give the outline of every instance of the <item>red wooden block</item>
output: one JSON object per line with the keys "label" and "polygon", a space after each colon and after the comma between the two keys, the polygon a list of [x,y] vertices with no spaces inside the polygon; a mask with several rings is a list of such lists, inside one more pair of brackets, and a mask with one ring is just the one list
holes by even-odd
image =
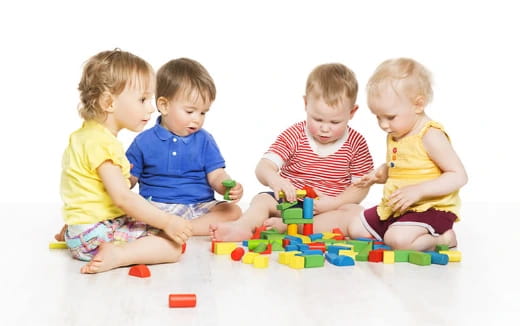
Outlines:
{"label": "red wooden block", "polygon": [[303,235],[309,235],[314,233],[313,230],[313,224],[303,224],[303,229],[302,231]]}
{"label": "red wooden block", "polygon": [[384,250],[382,249],[377,249],[369,252],[368,259],[369,262],[382,262],[383,260]]}
{"label": "red wooden block", "polygon": [[184,254],[186,250],[186,243],[183,243],[182,246],[181,254]]}
{"label": "red wooden block", "polygon": [[169,297],[169,306],[170,308],[179,307],[195,307],[196,305],[196,295],[194,294],[170,294]]}
{"label": "red wooden block", "polygon": [[316,198],[318,197],[316,193],[313,188],[308,186],[304,186],[302,189],[306,191],[306,196],[310,198]]}
{"label": "red wooden block", "polygon": [[245,252],[244,248],[240,247],[237,247],[232,251],[230,255],[232,260],[236,261],[240,261],[243,256]]}
{"label": "red wooden block", "polygon": [[252,239],[260,239],[261,237],[261,232],[266,231],[267,227],[265,226],[261,226],[256,228],[254,233],[251,238]]}
{"label": "red wooden block", "polygon": [[136,265],[131,267],[129,271],[129,275],[143,278],[150,277],[151,274],[150,271],[146,265],[142,264],[138,265]]}
{"label": "red wooden block", "polygon": [[286,238],[282,239],[282,245],[284,248],[288,245],[289,245],[291,241],[289,240],[291,239],[287,239]]}
{"label": "red wooden block", "polygon": [[325,243],[317,242],[313,242],[308,244],[310,250],[320,250],[325,253],[327,249]]}

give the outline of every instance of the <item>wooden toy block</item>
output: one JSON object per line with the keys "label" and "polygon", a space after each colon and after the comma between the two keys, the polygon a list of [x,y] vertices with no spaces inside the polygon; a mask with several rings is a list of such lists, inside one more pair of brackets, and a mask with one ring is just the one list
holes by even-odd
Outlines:
{"label": "wooden toy block", "polygon": [[302,244],[296,244],[296,245],[298,249],[298,250],[302,251],[303,250],[308,250],[310,249],[308,244],[300,243]]}
{"label": "wooden toy block", "polygon": [[218,255],[228,255],[238,246],[237,243],[233,242],[216,242],[215,245],[214,253]]}
{"label": "wooden toy block", "polygon": [[278,256],[278,262],[281,264],[287,265],[289,262],[289,257],[293,256],[301,253],[298,251],[286,251],[284,252],[280,252]]}
{"label": "wooden toy block", "polygon": [[229,196],[230,189],[236,186],[236,182],[233,180],[224,180],[223,182],[222,180],[222,184],[226,189],[223,198],[226,200],[231,200]]}
{"label": "wooden toy block", "polygon": [[282,240],[280,239],[276,239],[274,240],[269,240],[269,244],[271,244],[271,250],[274,251],[284,251],[284,248],[282,244]]}
{"label": "wooden toy block", "polygon": [[323,232],[322,234],[322,238],[325,239],[331,239],[336,236],[336,234],[331,232]]}
{"label": "wooden toy block", "polygon": [[293,237],[295,237],[301,240],[301,243],[306,244],[311,243],[311,241],[309,237],[305,235],[295,234],[297,235],[293,235]]}
{"label": "wooden toy block", "polygon": [[409,262],[416,265],[424,266],[431,265],[431,255],[428,254],[423,252],[415,251],[411,251],[409,254]]}
{"label": "wooden toy block", "polygon": [[461,252],[457,250],[443,250],[439,251],[440,254],[444,254],[448,255],[449,261],[450,262],[460,262],[461,260]]}
{"label": "wooden toy block", "polygon": [[261,233],[266,230],[267,227],[265,226],[255,227],[255,231],[252,236],[251,239],[260,239],[261,237]]}
{"label": "wooden toy block", "polygon": [[230,256],[232,260],[236,261],[240,261],[245,253],[245,252],[244,248],[240,247],[236,247],[231,253]]}
{"label": "wooden toy block", "polygon": [[286,224],[310,224],[314,223],[314,219],[295,218],[294,218],[291,218],[287,219],[283,219],[283,223]]}
{"label": "wooden toy block", "polygon": [[290,235],[294,236],[298,234],[298,228],[297,224],[288,224],[287,227],[287,234]]}
{"label": "wooden toy block", "polygon": [[317,240],[322,239],[323,237],[322,233],[312,233],[314,234],[307,235],[313,242]]}
{"label": "wooden toy block", "polygon": [[374,243],[373,248],[373,250],[379,249],[388,250],[392,250],[392,248],[390,246],[382,244],[378,244]]}
{"label": "wooden toy block", "polygon": [[333,228],[332,233],[336,234],[337,235],[343,236],[344,239],[345,236],[341,229],[339,228]]}
{"label": "wooden toy block", "polygon": [[196,305],[196,295],[194,294],[170,294],[169,297],[169,308],[186,307],[195,307]]}
{"label": "wooden toy block", "polygon": [[297,244],[288,244],[290,245],[286,245],[284,248],[285,251],[296,251],[300,250],[297,248],[299,248]]}
{"label": "wooden toy block", "polygon": [[185,253],[187,244],[185,243],[183,243],[181,247],[181,254],[184,254]]}
{"label": "wooden toy block", "polygon": [[299,243],[303,243],[303,240],[299,237],[291,235],[287,235],[286,234],[285,239],[289,239],[291,242],[291,244]]}
{"label": "wooden toy block", "polygon": [[293,202],[284,202],[277,204],[276,209],[283,212],[285,210],[290,208],[294,206],[299,202],[295,201]]}
{"label": "wooden toy block", "polygon": [[269,260],[269,256],[262,255],[258,255],[253,258],[253,266],[256,268],[267,268],[268,266]]}
{"label": "wooden toy block", "polygon": [[383,253],[383,263],[386,264],[394,264],[395,262],[395,255],[394,251],[389,250],[385,250]]}
{"label": "wooden toy block", "polygon": [[211,252],[214,253],[215,253],[215,245],[217,242],[221,242],[222,241],[212,240],[211,243]]}
{"label": "wooden toy block", "polygon": [[308,244],[308,248],[313,250],[317,249],[322,251],[323,253],[327,250],[326,247],[325,243],[315,242],[313,242]]}
{"label": "wooden toy block", "polygon": [[338,251],[338,255],[343,256],[347,256],[351,257],[355,259],[357,255],[357,253],[352,250],[348,249],[342,249]]}
{"label": "wooden toy block", "polygon": [[58,241],[54,242],[50,242],[49,245],[49,249],[66,249],[68,248],[66,242],[64,241]]}
{"label": "wooden toy block", "polygon": [[310,268],[319,267],[323,267],[324,265],[325,258],[323,255],[319,254],[320,255],[307,255],[303,256],[305,260],[304,261],[304,268]]}
{"label": "wooden toy block", "polygon": [[346,243],[354,246],[354,251],[359,252],[360,252],[366,247],[368,247],[368,250],[372,250],[373,248],[373,243],[372,241],[356,240],[348,240]]}
{"label": "wooden toy block", "polygon": [[371,250],[368,255],[368,261],[371,262],[382,262],[383,260],[383,254],[384,250],[380,249],[376,249],[378,250]]}
{"label": "wooden toy block", "polygon": [[439,253],[435,251],[426,251],[424,252],[430,255],[431,255],[431,262],[432,264],[443,265],[447,265],[449,260],[449,256],[448,255]]}
{"label": "wooden toy block", "polygon": [[[281,216],[285,224],[285,219],[286,220],[299,219],[303,219],[303,212],[302,208],[296,207],[298,208],[290,208],[286,209],[281,212]],[[290,224],[288,223],[286,223],[286,224]]]}
{"label": "wooden toy block", "polygon": [[409,252],[410,254],[411,250],[394,250],[394,261],[397,262],[408,262],[409,260]]}
{"label": "wooden toy block", "polygon": [[252,264],[254,260],[255,257],[260,255],[259,253],[251,252],[246,252],[242,258],[242,262],[246,264]]}
{"label": "wooden toy block", "polygon": [[270,255],[272,252],[272,244],[269,243],[264,251],[260,252],[258,252],[262,255]]}
{"label": "wooden toy block", "polygon": [[354,261],[352,257],[346,256],[340,256],[335,254],[327,253],[325,255],[325,259],[331,264],[337,266],[351,266],[355,265]]}
{"label": "wooden toy block", "polygon": [[313,224],[303,224],[303,227],[302,234],[308,236],[313,233]]}
{"label": "wooden toy block", "polygon": [[449,246],[447,245],[436,245],[435,250],[435,251],[439,252],[440,251],[445,251],[449,250]]}
{"label": "wooden toy block", "polygon": [[288,266],[294,269],[303,269],[305,266],[305,259],[303,256],[293,255],[288,257]]}
{"label": "wooden toy block", "polygon": [[252,239],[248,241],[247,246],[250,251],[251,251],[255,248],[260,244],[264,244],[266,247],[269,242],[268,240],[264,239]]}
{"label": "wooden toy block", "polygon": [[305,186],[301,189],[306,191],[306,195],[307,197],[315,199],[319,197],[318,196],[312,187],[306,186]]}
{"label": "wooden toy block", "polygon": [[129,275],[137,277],[144,278],[150,277],[151,274],[150,271],[146,265],[142,264],[138,265],[136,265],[132,266],[129,270]]}
{"label": "wooden toy block", "polygon": [[251,249],[250,250],[257,253],[261,253],[265,251],[267,248],[267,243],[259,243],[257,246]]}
{"label": "wooden toy block", "polygon": [[271,240],[282,239],[286,236],[285,235],[284,233],[280,233],[274,229],[269,229],[271,230],[266,230],[261,232],[260,238],[262,239]]}
{"label": "wooden toy block", "polygon": [[303,218],[309,219],[314,217],[314,200],[311,198],[305,197],[303,203]]}
{"label": "wooden toy block", "polygon": [[301,250],[301,254],[302,256],[317,255],[323,255],[323,252],[321,250],[317,250],[307,249],[305,250]]}

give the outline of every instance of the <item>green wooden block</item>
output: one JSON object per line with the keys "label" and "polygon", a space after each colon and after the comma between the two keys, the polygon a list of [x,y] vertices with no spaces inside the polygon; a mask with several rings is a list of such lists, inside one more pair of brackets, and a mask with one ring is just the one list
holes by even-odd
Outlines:
{"label": "green wooden block", "polygon": [[449,246],[447,245],[436,245],[435,250],[435,251],[439,252],[440,251],[449,250]]}
{"label": "green wooden block", "polygon": [[284,210],[283,210],[281,214],[282,219],[286,220],[287,219],[303,219],[303,209],[301,208],[289,208]]}
{"label": "green wooden block", "polygon": [[348,239],[347,244],[350,244],[354,246],[354,251],[359,252],[368,247],[369,248],[368,251],[372,250],[373,248],[373,243],[372,241],[354,240],[349,240]]}
{"label": "green wooden block", "polygon": [[409,260],[409,253],[413,251],[410,250],[394,250],[395,257],[394,260],[396,262],[408,262]]}
{"label": "green wooden block", "polygon": [[295,206],[297,203],[297,201],[293,202],[284,202],[280,203],[276,206],[277,210],[283,211],[290,208],[291,207]]}
{"label": "green wooden block", "polygon": [[259,243],[257,246],[250,250],[257,253],[259,253],[264,252],[267,248],[267,243]]}
{"label": "green wooden block", "polygon": [[283,221],[284,223],[289,225],[290,224],[311,224],[315,221],[312,219],[294,218],[290,218],[292,219],[283,219]]}
{"label": "green wooden block", "polygon": [[431,255],[428,254],[423,252],[415,251],[411,251],[409,254],[409,261],[410,263],[418,265],[423,266],[431,265]]}
{"label": "green wooden block", "polygon": [[304,266],[305,268],[322,267],[324,266],[325,257],[321,255],[307,255],[309,256],[304,256],[305,258]]}
{"label": "green wooden block", "polygon": [[251,239],[249,240],[248,241],[248,248],[249,250],[253,250],[255,248],[260,244],[264,244],[266,247],[268,243],[268,240],[264,239]]}
{"label": "green wooden block", "polygon": [[272,240],[269,240],[269,242],[271,245],[271,250],[274,251],[283,251],[285,250],[282,243],[282,239],[276,239]]}

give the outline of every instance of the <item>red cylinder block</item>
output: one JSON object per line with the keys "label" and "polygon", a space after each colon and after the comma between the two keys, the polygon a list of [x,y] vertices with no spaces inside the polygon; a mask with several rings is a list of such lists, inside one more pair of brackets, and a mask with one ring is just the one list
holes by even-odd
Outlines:
{"label": "red cylinder block", "polygon": [[179,307],[195,307],[196,305],[196,295],[194,294],[170,294],[169,297],[169,306],[170,308]]}

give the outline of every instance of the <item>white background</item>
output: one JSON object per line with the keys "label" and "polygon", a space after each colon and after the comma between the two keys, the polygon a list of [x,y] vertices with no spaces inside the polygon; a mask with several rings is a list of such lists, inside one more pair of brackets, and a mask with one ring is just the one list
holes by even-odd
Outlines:
{"label": "white background", "polygon": [[[517,89],[520,72],[518,42],[518,10],[513,9],[513,1],[465,1],[439,2],[405,1],[323,1],[172,1],[120,2],[98,1],[19,1],[0,4],[1,59],[0,64],[1,116],[0,139],[1,203],[60,203],[59,186],[61,156],[69,134],[82,124],[76,110],[78,99],[77,87],[83,62],[97,52],[117,47],[143,57],[157,69],[168,60],[184,56],[198,60],[207,68],[217,84],[217,97],[204,125],[215,137],[227,162],[227,171],[245,186],[244,207],[255,193],[263,189],[254,176],[254,168],[259,158],[280,131],[305,117],[302,97],[308,73],[319,63],[342,62],[356,72],[360,85],[358,101],[360,109],[350,125],[365,135],[377,166],[384,161],[385,136],[366,107],[365,84],[375,67],[385,59],[402,56],[414,58],[426,65],[434,75],[434,101],[426,110],[432,118],[443,123],[467,169],[471,181],[461,190],[462,202],[519,202],[517,193],[518,173],[515,166],[518,135],[519,110]],[[376,203],[380,196],[380,188],[373,188],[366,200],[367,205]],[[136,134],[123,131],[119,137],[126,148]]]}

